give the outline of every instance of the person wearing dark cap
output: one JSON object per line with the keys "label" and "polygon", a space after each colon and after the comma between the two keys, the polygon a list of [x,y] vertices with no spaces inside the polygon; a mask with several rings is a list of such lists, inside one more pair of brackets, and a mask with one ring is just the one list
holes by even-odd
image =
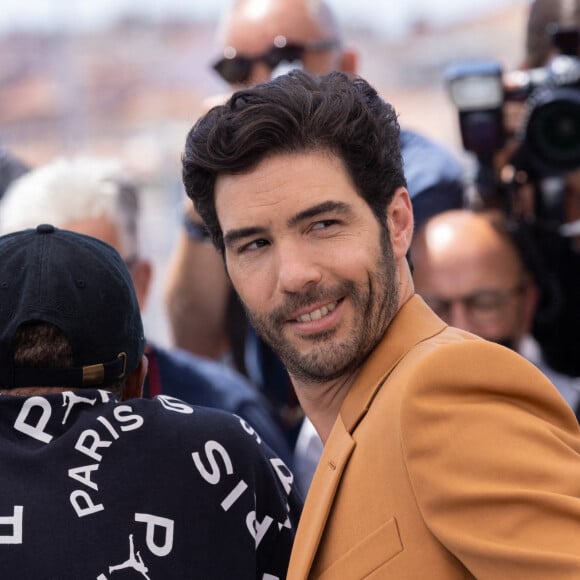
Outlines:
{"label": "person wearing dark cap", "polygon": [[[147,308],[154,271],[153,265],[144,252],[141,233],[141,207],[144,190],[126,167],[114,159],[92,156],[57,157],[32,170],[12,183],[0,202],[0,235],[33,227],[47,221],[57,227],[93,236],[110,244],[120,253],[129,270],[142,312]],[[148,397],[163,394],[178,398],[192,404],[218,408],[235,414],[246,420],[289,467],[293,468],[291,451],[269,408],[268,403],[244,377],[224,364],[183,351],[161,347],[155,340],[155,331],[146,333],[148,339],[145,351],[148,361],[148,371],[143,388],[143,396]]]}
{"label": "person wearing dark cap", "polygon": [[292,486],[293,475],[243,419],[218,410],[193,406],[167,395],[145,400],[139,397],[147,368],[142,322],[131,276],[118,252],[99,239],[45,225],[0,237],[0,538],[0,569],[4,578],[112,579],[130,576],[149,578],[283,578],[301,504]]}

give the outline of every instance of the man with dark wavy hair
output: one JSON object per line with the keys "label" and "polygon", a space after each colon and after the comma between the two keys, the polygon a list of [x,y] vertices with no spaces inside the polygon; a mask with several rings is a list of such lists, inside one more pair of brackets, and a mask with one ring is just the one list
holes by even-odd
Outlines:
{"label": "man with dark wavy hair", "polygon": [[[208,241],[199,217],[190,205],[184,213],[184,225],[169,263],[166,285],[166,309],[175,344],[184,349],[210,357],[226,357],[260,389],[272,402],[290,442],[294,444],[303,415],[294,397],[288,377],[277,358],[263,342],[257,339],[229,285],[218,257]],[[312,74],[326,74],[334,70],[354,75],[359,69],[357,51],[350,46],[330,3],[323,0],[235,0],[228,8],[218,26],[217,37],[218,50],[213,65],[214,72],[231,88],[254,85],[292,68],[300,68]],[[400,135],[403,158],[416,221],[421,221],[431,214],[444,209],[460,207],[463,199],[463,168],[459,161],[447,148],[417,132],[406,129]],[[300,468],[302,457],[298,444],[296,466]]]}
{"label": "man with dark wavy hair", "polygon": [[182,159],[185,188],[225,261],[227,272],[254,326],[285,363],[301,404],[325,445],[307,497],[288,569],[288,579],[428,578],[432,579],[501,578],[551,579],[580,577],[580,429],[572,411],[544,375],[515,352],[445,324],[415,293],[407,255],[413,232],[413,213],[403,170],[396,113],[367,82],[335,72],[317,79],[297,70],[256,87],[238,91],[224,105],[213,108],[190,130]]}

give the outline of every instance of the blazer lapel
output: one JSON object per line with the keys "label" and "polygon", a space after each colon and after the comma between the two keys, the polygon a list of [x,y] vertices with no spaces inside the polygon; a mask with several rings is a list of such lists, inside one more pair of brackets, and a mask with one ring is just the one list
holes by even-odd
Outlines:
{"label": "blazer lapel", "polygon": [[339,484],[342,474],[355,446],[355,442],[350,435],[339,416],[334,425],[328,440],[324,447],[323,452],[306,498],[295,541],[291,556],[288,573],[287,580],[303,580],[308,577]]}

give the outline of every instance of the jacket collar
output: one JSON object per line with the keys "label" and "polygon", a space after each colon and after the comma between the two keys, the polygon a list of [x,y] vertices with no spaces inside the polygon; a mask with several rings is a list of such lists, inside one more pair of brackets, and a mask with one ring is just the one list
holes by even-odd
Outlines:
{"label": "jacket collar", "polygon": [[340,414],[346,429],[351,433],[367,411],[374,397],[386,378],[401,359],[417,344],[439,333],[445,328],[446,324],[435,315],[418,295],[414,295],[403,305],[392,321],[383,337],[365,362],[353,385],[349,391],[341,407]]}

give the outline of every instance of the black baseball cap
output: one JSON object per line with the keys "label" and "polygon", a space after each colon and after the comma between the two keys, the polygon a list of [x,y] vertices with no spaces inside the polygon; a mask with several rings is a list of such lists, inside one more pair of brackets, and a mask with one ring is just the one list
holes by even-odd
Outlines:
{"label": "black baseball cap", "polygon": [[[145,348],[145,340],[140,312],[131,277],[122,259],[115,249],[96,238],[42,224],[35,228],[0,236],[0,388],[7,389],[26,386],[52,386],[89,387],[108,386],[125,376],[138,366]],[[21,325],[35,321],[47,322],[59,328],[69,340],[73,356],[73,366],[69,368],[13,368],[12,344],[16,331]]]}

